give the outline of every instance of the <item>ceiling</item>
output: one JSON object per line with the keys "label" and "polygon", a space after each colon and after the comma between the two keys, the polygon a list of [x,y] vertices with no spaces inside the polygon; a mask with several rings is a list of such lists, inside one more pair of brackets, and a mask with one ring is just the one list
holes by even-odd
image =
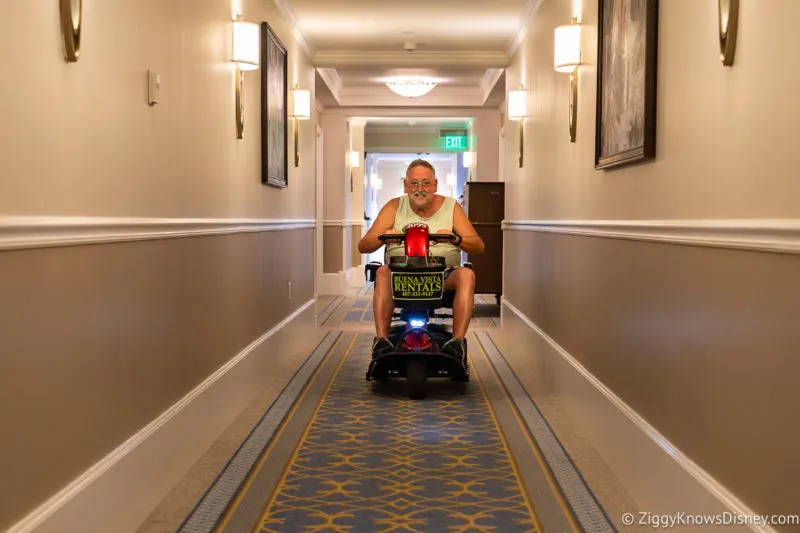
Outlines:
{"label": "ceiling", "polygon": [[[475,107],[498,108],[505,99],[505,69],[539,0],[437,0],[406,0],[402,2],[373,2],[365,0],[273,0],[297,28],[296,36],[307,49],[316,71],[316,98],[326,107],[387,107],[407,109],[409,117],[419,108]],[[384,85],[389,76],[427,76],[438,83],[428,95],[412,99],[396,95]]]}

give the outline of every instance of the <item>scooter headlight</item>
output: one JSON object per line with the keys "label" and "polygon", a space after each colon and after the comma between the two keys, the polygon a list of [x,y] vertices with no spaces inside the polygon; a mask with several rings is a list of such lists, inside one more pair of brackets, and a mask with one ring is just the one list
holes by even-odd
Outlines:
{"label": "scooter headlight", "polygon": [[412,328],[421,328],[425,326],[426,322],[426,320],[422,318],[411,318],[409,323]]}

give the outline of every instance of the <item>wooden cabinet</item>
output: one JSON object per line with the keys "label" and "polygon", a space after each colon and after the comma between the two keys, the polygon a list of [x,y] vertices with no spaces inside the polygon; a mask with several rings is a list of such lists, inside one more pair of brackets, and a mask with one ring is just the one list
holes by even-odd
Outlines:
{"label": "wooden cabinet", "polygon": [[476,276],[476,293],[484,293],[495,294],[498,299],[502,292],[503,252],[503,237],[501,224],[504,217],[504,202],[505,198],[504,183],[500,182],[468,182],[465,186],[463,205],[468,217],[485,244],[484,254],[467,255],[466,260],[471,262]]}

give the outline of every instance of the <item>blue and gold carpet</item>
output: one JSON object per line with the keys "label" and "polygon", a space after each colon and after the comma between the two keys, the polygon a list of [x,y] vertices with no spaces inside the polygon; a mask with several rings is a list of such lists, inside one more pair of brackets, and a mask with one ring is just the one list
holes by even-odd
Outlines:
{"label": "blue and gold carpet", "polygon": [[523,391],[486,331],[470,335],[471,382],[465,384],[430,379],[426,400],[408,400],[405,379],[380,383],[365,381],[372,333],[331,331],[298,372],[181,527],[180,532],[341,533],[409,533],[536,532],[615,531],[530,398]]}
{"label": "blue and gold carpet", "polygon": [[419,531],[538,531],[536,520],[495,419],[479,386],[469,386],[462,392],[453,386],[441,387],[432,401],[409,402],[399,386],[377,393],[363,381],[367,362],[363,339],[346,356],[274,495],[268,502],[260,522],[260,531],[267,533],[293,533],[303,531],[372,532]]}

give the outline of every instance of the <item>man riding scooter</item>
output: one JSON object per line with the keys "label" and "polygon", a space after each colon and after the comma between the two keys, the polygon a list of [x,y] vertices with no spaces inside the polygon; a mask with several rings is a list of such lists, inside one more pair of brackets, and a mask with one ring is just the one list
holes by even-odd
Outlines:
{"label": "man riding scooter", "polygon": [[[390,200],[380,211],[370,229],[359,242],[358,249],[361,254],[370,254],[384,245],[378,237],[382,234],[400,234],[403,228],[412,223],[425,223],[431,233],[455,234],[453,243],[438,243],[431,246],[432,255],[445,257],[446,265],[444,290],[455,290],[453,305],[453,337],[441,348],[445,353],[462,362],[466,355],[465,338],[472,314],[474,299],[475,275],[470,268],[461,268],[461,250],[473,255],[484,252],[484,244],[459,204],[454,199],[436,194],[438,185],[433,166],[425,160],[417,159],[409,164],[404,181],[404,196]],[[376,333],[372,348],[373,359],[396,349],[388,338],[394,306],[391,284],[391,274],[386,264],[377,270],[374,290],[373,305]],[[386,257],[401,256],[405,253],[403,245],[399,242],[387,244]]]}

